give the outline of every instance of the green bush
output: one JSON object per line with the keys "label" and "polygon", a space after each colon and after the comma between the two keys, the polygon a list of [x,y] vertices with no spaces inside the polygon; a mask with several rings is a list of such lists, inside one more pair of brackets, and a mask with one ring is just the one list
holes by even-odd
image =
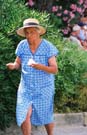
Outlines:
{"label": "green bush", "polygon": [[[58,58],[58,62],[59,72],[57,76],[56,74],[56,79],[55,83],[56,87],[55,100],[55,107],[56,111],[61,112],[74,112],[85,111],[87,110],[87,106],[85,104],[87,96],[86,90],[84,95],[84,88],[87,89],[87,78],[86,74],[87,70],[87,52],[80,49],[74,44],[70,42],[64,41],[62,41],[61,47],[59,44],[58,48],[60,49],[60,54]],[[83,101],[83,97],[85,101],[84,103]],[[81,102],[79,102],[79,99],[81,99]],[[83,108],[82,106],[83,104]]]}

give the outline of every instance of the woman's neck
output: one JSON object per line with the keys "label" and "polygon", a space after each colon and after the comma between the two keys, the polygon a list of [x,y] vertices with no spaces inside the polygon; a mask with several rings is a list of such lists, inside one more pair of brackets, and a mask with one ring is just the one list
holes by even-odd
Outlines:
{"label": "woman's neck", "polygon": [[36,51],[42,40],[41,38],[40,38],[36,40],[31,43],[29,43],[30,48],[33,54],[35,51]]}
{"label": "woman's neck", "polygon": [[28,44],[33,48],[37,48],[41,42],[43,40],[40,38],[36,40],[31,43]]}

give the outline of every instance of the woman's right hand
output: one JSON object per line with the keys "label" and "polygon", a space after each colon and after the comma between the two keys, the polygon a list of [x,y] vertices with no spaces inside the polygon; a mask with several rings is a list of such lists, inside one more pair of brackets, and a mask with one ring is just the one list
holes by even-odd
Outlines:
{"label": "woman's right hand", "polygon": [[15,63],[9,63],[5,65],[7,66],[7,68],[11,70],[14,70],[15,68]]}
{"label": "woman's right hand", "polygon": [[13,63],[11,62],[7,64],[6,63],[7,68],[11,70],[18,69],[20,68],[21,62],[20,58],[18,56]]}

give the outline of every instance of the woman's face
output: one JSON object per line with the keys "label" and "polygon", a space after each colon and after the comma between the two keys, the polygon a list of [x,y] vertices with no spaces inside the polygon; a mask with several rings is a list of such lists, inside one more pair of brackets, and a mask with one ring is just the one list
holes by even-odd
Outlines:
{"label": "woman's face", "polygon": [[26,39],[31,43],[39,38],[40,36],[38,29],[33,27],[29,27],[31,28],[25,28],[24,32],[25,30],[25,33]]}

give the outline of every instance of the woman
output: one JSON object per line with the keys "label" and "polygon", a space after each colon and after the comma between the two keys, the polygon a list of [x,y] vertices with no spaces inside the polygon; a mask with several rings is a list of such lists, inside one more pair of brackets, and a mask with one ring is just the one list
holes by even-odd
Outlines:
{"label": "woman", "polygon": [[23,37],[26,37],[26,39],[22,40],[18,45],[16,51],[16,55],[17,55],[16,59],[14,63],[8,63],[7,66],[10,70],[19,69],[21,66],[21,78],[18,90],[17,97],[17,103],[16,112],[17,122],[19,126],[21,126],[23,133],[23,135],[30,135],[31,133],[31,124],[36,125],[45,125],[46,130],[48,134],[49,135],[53,135],[53,130],[54,126],[53,121],[53,108],[54,88],[54,76],[53,74],[57,73],[58,70],[57,65],[56,58],[55,56],[57,55],[58,51],[51,43],[46,40],[41,38],[41,34],[42,36],[46,31],[44,27],[40,26],[38,20],[31,18],[24,20],[23,26],[17,30],[17,34]]}

